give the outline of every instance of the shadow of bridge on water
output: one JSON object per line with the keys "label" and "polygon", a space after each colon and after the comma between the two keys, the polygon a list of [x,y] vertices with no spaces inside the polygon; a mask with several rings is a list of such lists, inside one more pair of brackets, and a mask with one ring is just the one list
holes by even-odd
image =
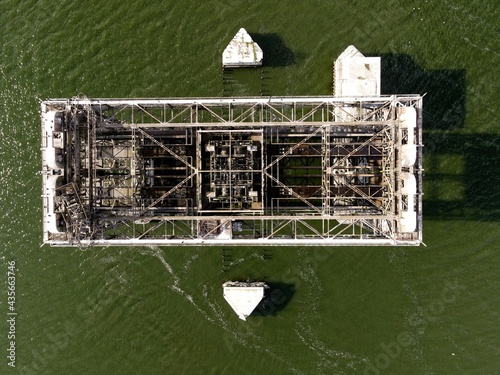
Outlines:
{"label": "shadow of bridge on water", "polygon": [[383,94],[409,94],[414,93],[425,94],[423,108],[424,174],[424,199],[423,218],[435,219],[500,220],[500,162],[497,156],[500,151],[499,134],[474,133],[464,128],[467,111],[466,102],[466,71],[462,69],[454,70],[423,70],[410,55],[403,54],[381,54],[381,90]]}

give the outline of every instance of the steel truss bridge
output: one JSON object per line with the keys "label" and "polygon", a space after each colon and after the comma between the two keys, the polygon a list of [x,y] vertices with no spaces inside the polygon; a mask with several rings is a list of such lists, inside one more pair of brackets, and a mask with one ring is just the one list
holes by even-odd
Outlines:
{"label": "steel truss bridge", "polygon": [[128,100],[76,98],[47,100],[42,103],[43,242],[57,246],[124,245],[327,245],[419,245],[422,240],[422,97],[417,95],[395,95],[370,98],[303,97],[132,99]]}

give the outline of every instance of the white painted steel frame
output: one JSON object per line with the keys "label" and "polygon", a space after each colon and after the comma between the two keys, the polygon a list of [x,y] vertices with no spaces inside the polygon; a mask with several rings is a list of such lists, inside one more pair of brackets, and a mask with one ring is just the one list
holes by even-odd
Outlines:
{"label": "white painted steel frame", "polygon": [[[54,246],[125,245],[323,245],[419,245],[422,240],[422,97],[417,95],[394,95],[369,98],[301,97],[130,99],[95,99],[81,98],[48,100],[42,103],[42,140],[44,216],[44,242]],[[130,131],[133,146],[139,139],[147,139],[186,166],[187,177],[147,205],[134,199],[125,215],[112,218],[92,218],[93,213],[98,211],[95,198],[99,191],[92,183],[96,178],[96,169],[91,165],[97,158],[97,146],[90,144],[84,153],[88,172],[87,185],[64,189],[73,195],[78,189],[87,191],[86,195],[77,197],[80,201],[81,217],[93,225],[100,220],[107,223],[99,236],[94,236],[95,228],[78,232],[78,238],[67,233],[51,234],[48,218],[55,216],[56,205],[63,211],[59,188],[54,186],[54,177],[59,171],[46,163],[55,149],[50,140],[54,131],[47,123],[47,112],[60,111],[69,116],[79,109],[88,111],[88,139],[96,143],[95,130],[112,114],[118,128]],[[207,132],[211,129],[248,132],[269,131],[266,141],[272,142],[272,131],[279,128],[298,129],[298,142],[279,155],[264,155],[260,172],[267,178],[261,184],[276,184],[303,206],[288,212],[277,212],[267,206],[258,212],[235,212],[229,215],[225,212],[201,216],[197,212],[157,215],[153,212],[167,198],[191,180],[197,180],[197,189],[201,188],[200,165],[177,153],[148,133],[163,129]],[[281,162],[291,158],[302,145],[316,145],[308,141],[321,136],[321,197],[310,198],[279,180],[275,172]],[[339,182],[331,173],[337,168],[349,168],[344,162],[366,147],[381,149],[381,169],[383,196],[375,198],[345,178]],[[402,168],[398,158],[402,137],[397,107],[413,106],[417,113],[416,139],[417,149],[417,163],[410,168]],[[417,182],[416,208],[417,214],[417,228],[412,234],[398,231],[402,201],[398,178],[402,172],[415,174]],[[347,144],[352,150],[342,157],[332,160],[332,140],[337,129],[341,128],[344,133],[363,131],[371,126],[377,129],[373,134],[359,134],[365,140],[358,144]],[[331,183],[350,189],[356,197],[369,203],[365,210],[331,205],[335,200],[343,197],[332,197]],[[253,237],[239,238],[233,227],[235,222],[253,226]],[[138,162],[134,153],[130,160],[130,180],[136,185],[135,167]],[[114,238],[106,238],[102,234],[115,229]],[[199,232],[202,224],[207,224],[208,232]],[[164,235],[158,235],[158,230],[165,227]],[[274,197],[262,197],[263,202]]]}

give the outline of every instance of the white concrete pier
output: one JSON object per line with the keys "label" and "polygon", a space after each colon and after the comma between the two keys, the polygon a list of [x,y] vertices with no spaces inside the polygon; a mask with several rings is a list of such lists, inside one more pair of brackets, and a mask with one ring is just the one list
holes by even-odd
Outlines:
{"label": "white concrete pier", "polygon": [[262,282],[245,283],[247,282],[232,282],[230,281],[223,284],[223,294],[225,299],[236,313],[240,319],[245,320],[255,309],[264,297],[265,290],[268,286]]}
{"label": "white concrete pier", "polygon": [[351,44],[342,53],[335,62],[334,73],[334,95],[337,97],[376,97],[380,96],[381,77],[381,61],[380,57],[366,57]]}
{"label": "white concrete pier", "polygon": [[222,55],[222,62],[223,68],[248,67],[262,66],[263,56],[263,52],[259,45],[253,41],[251,37],[245,29],[241,28],[233,38],[224,51]]}

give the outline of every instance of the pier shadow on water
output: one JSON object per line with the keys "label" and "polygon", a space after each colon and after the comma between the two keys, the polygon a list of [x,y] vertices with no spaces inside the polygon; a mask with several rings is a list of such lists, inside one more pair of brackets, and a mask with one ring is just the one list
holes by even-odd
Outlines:
{"label": "pier shadow on water", "polygon": [[475,133],[464,129],[466,113],[466,70],[423,70],[411,56],[403,54],[381,54],[381,94],[408,94],[413,93],[426,94],[423,102],[424,184],[424,203],[423,218],[435,219],[500,220],[500,162],[497,156],[500,151],[500,140],[498,134]]}
{"label": "pier shadow on water", "polygon": [[265,297],[251,314],[253,316],[274,316],[285,308],[292,298],[295,292],[295,285],[278,282],[267,282],[268,288],[265,293]]}
{"label": "pier shadow on water", "polygon": [[253,40],[260,46],[263,51],[263,67],[270,67],[289,66],[296,63],[295,55],[285,44],[282,38],[276,33],[250,33]]}
{"label": "pier shadow on water", "polygon": [[452,70],[423,70],[410,55],[403,54],[381,54],[381,88],[382,94],[409,94],[414,93],[425,94],[423,112],[425,130],[455,130],[463,128],[465,122],[466,108],[466,73],[464,69]]}

